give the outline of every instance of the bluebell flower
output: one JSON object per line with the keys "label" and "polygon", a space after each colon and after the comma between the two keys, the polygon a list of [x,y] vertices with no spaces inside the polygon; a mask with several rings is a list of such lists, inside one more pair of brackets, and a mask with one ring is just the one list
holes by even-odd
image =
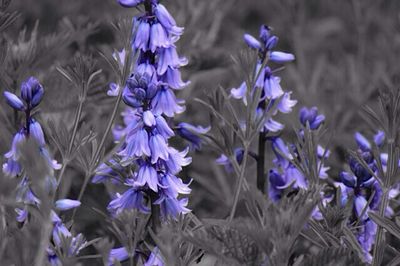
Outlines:
{"label": "bluebell flower", "polygon": [[288,113],[292,112],[293,107],[297,104],[297,100],[293,100],[290,98],[292,93],[290,92],[285,92],[278,104],[277,109],[282,113]]}
{"label": "bluebell flower", "polygon": [[303,126],[306,126],[307,122],[312,130],[317,129],[325,120],[325,116],[321,114],[322,115],[318,115],[318,111],[317,107],[313,107],[309,108],[303,107],[300,111],[300,116],[299,114],[300,121]]}
{"label": "bluebell flower", "polygon": [[211,128],[209,127],[194,126],[190,124],[184,122],[180,122],[182,123],[179,123],[176,129],[177,130],[177,134],[186,140],[189,141],[194,149],[201,149],[202,139],[200,136],[207,133]]}
{"label": "bluebell flower", "polygon": [[118,154],[128,158],[139,157],[143,155],[150,156],[151,154],[150,148],[149,145],[149,137],[148,132],[144,129],[140,129],[134,134],[133,134],[127,138],[128,142],[125,148],[121,151]]}
{"label": "bluebell flower", "polygon": [[185,111],[185,107],[181,105],[185,102],[184,101],[176,99],[175,95],[174,94],[171,89],[164,87],[160,89],[152,100],[151,103],[155,114],[164,114],[169,117],[173,117],[176,113],[177,114],[181,113]]}
{"label": "bluebell flower", "polygon": [[163,26],[159,23],[155,23],[151,25],[150,44],[150,49],[153,53],[159,48],[166,48],[170,46],[171,45],[170,40],[166,31]]}
{"label": "bluebell flower", "polygon": [[276,201],[280,199],[283,190],[291,186],[295,189],[307,189],[308,183],[304,176],[290,161],[293,157],[288,148],[281,138],[272,138],[272,149],[276,157],[273,161],[274,166],[269,172],[269,194],[271,199]]}
{"label": "bluebell flower", "polygon": [[118,96],[118,95],[120,88],[116,83],[110,83],[109,88],[108,92],[107,90],[107,94],[108,96],[112,96],[114,97]]}
{"label": "bluebell flower", "polygon": [[[354,195],[353,210],[354,215],[350,221],[350,223],[356,220],[360,220],[360,225],[356,233],[359,242],[363,250],[366,261],[371,262],[372,258],[371,251],[374,243],[377,225],[368,217],[368,212],[378,210],[382,195],[382,189],[379,183],[368,169],[355,158],[350,157],[349,164],[351,172],[343,172],[340,174],[341,182],[335,182],[335,186],[340,189],[342,197],[341,199],[342,205],[346,204],[350,195]],[[378,176],[376,161],[371,150],[371,144],[369,140],[360,133],[357,132],[354,136],[358,147],[357,153],[365,162],[374,174]],[[374,137],[377,147],[382,145],[385,137],[383,132],[378,132]],[[389,198],[395,197],[400,193],[397,187],[390,189]],[[392,209],[389,205],[385,211],[385,215],[390,217],[393,213]],[[382,163],[385,172],[385,158],[387,154],[381,154]]]}
{"label": "bluebell flower", "polygon": [[283,63],[293,61],[295,58],[293,54],[282,52],[276,51],[274,51],[270,53],[269,60],[270,60],[277,63]]}
{"label": "bluebell flower", "polygon": [[23,82],[21,86],[21,97],[26,103],[28,108],[32,109],[38,105],[42,99],[44,94],[44,90],[42,86],[36,78],[32,77],[30,77],[27,81]]}
{"label": "bluebell flower", "polygon": [[[230,161],[230,160],[225,154],[221,154],[219,158],[216,159],[216,163],[220,165],[223,165],[228,172],[232,172],[233,170],[233,166]],[[235,158],[239,165],[242,161],[243,160],[244,152],[243,148],[236,148],[234,151]]]}
{"label": "bluebell flower", "polygon": [[55,202],[55,208],[59,210],[63,211],[75,208],[80,206],[81,204],[81,202],[77,200],[65,199],[60,199]]}
{"label": "bluebell flower", "polygon": [[[289,146],[279,137],[271,137],[270,139],[272,149],[275,155],[273,162],[274,167],[272,167],[268,174],[269,188],[269,195],[272,200],[277,201],[280,199],[283,192],[286,188],[290,187],[295,190],[300,189],[308,189],[308,180],[304,175],[292,162],[295,156],[299,160],[301,159],[295,147]],[[322,179],[328,178],[327,172],[329,167],[324,166],[321,160],[322,155],[317,162],[320,171],[317,176]],[[319,153],[323,153],[323,149],[321,146]],[[329,153],[325,153],[325,157],[329,156]]]}
{"label": "bluebell flower", "polygon": [[[113,132],[116,141],[122,141],[120,150],[116,154],[121,160],[117,162],[121,167],[113,168],[102,164],[98,169],[98,173],[91,182],[104,182],[110,178],[126,187],[124,194],[113,195],[113,199],[108,206],[109,211],[114,214],[134,208],[146,213],[150,211],[149,204],[160,204],[162,217],[166,219],[170,217],[175,218],[179,215],[190,211],[187,207],[187,199],[178,199],[179,195],[190,193],[189,184],[185,184],[177,175],[183,167],[191,163],[191,158],[187,157],[188,149],[181,151],[176,150],[169,145],[169,139],[175,135],[172,119],[166,119],[165,117],[171,118],[185,110],[184,101],[177,99],[173,90],[180,90],[190,82],[183,82],[178,68],[188,63],[187,59],[178,55],[175,44],[183,32],[183,28],[177,26],[175,21],[165,7],[155,0],[151,2],[151,8],[145,6],[145,13],[134,19],[135,35],[132,40],[133,49],[138,53],[135,70],[125,84],[122,94],[122,99],[128,107],[122,114],[124,121],[124,126],[114,127]],[[181,132],[194,141],[196,132],[190,132],[182,123]],[[119,1],[123,6],[132,7],[143,3],[143,1]],[[134,172],[125,177],[118,175],[114,169],[125,173],[132,171],[132,164],[136,166]],[[149,193],[158,195],[158,199],[153,202],[153,197],[149,197]],[[115,94],[116,88],[111,90],[110,94]],[[116,162],[110,162],[114,167]]]}
{"label": "bluebell flower", "polygon": [[192,161],[191,157],[186,157],[187,153],[188,155],[189,150],[188,148],[182,151],[181,152],[171,147],[169,147],[169,159],[166,161],[164,161],[165,166],[167,169],[169,173],[174,175],[180,172],[181,171],[183,166],[185,166],[189,165]]}
{"label": "bluebell flower", "polygon": [[168,11],[165,7],[165,6],[161,4],[157,4],[154,11],[156,16],[158,20],[167,31],[171,34],[178,35],[176,36],[182,35],[183,31],[183,27],[178,27],[175,20]]}
{"label": "bluebell flower", "polygon": [[249,34],[244,34],[244,39],[247,45],[251,48],[258,50],[262,48],[261,43],[255,38],[251,35]]}
{"label": "bluebell flower", "polygon": [[124,210],[128,209],[135,209],[139,210],[144,213],[149,213],[150,209],[146,206],[144,201],[143,192],[134,187],[133,187],[131,188],[130,188],[121,195],[117,193],[115,199],[112,200],[109,204],[107,208],[113,213],[117,214]]}
{"label": "bluebell flower", "polygon": [[190,183],[186,184],[180,179],[173,175],[168,173],[164,174],[163,174],[161,178],[160,185],[163,195],[164,194],[171,198],[177,198],[179,194],[190,194],[191,190],[189,187]]}
{"label": "bluebell flower", "polygon": [[190,83],[190,81],[188,81],[184,82],[181,77],[181,74],[179,70],[175,68],[168,67],[166,72],[165,73],[161,78],[161,81],[168,84],[170,87],[176,90],[179,90],[189,85]]}
{"label": "bluebell flower", "polygon": [[264,130],[267,131],[273,132],[277,132],[281,131],[284,127],[285,126],[281,123],[271,118],[267,118],[264,124]]}
{"label": "bluebell flower", "polygon": [[140,49],[144,51],[147,51],[149,48],[150,32],[151,26],[150,28],[150,23],[145,19],[141,19],[137,22],[139,22],[135,39],[133,44],[136,49]]}
{"label": "bluebell flower", "polygon": [[289,62],[294,60],[295,58],[293,54],[277,51],[272,51],[276,46],[278,42],[278,38],[271,34],[271,30],[267,25],[262,25],[260,29],[260,41],[254,37],[248,34],[244,34],[244,39],[246,43],[250,48],[258,50],[262,60],[266,57],[271,61],[277,63],[284,63]]}
{"label": "bluebell flower", "polygon": [[165,265],[163,259],[161,255],[161,253],[157,247],[155,247],[151,253],[148,259],[144,264],[144,266],[163,266]]}
{"label": "bluebell flower", "polygon": [[157,73],[161,76],[162,75],[167,71],[168,67],[177,68],[187,65],[188,61],[187,59],[183,57],[179,57],[177,53],[176,48],[175,46],[171,44],[168,48],[160,49],[159,54],[157,69]]}
{"label": "bluebell flower", "polygon": [[127,7],[135,7],[144,2],[144,0],[118,0],[118,1],[122,6]]}
{"label": "bluebell flower", "polygon": [[158,192],[158,185],[159,185],[157,172],[152,165],[146,162],[143,162],[139,169],[138,173],[137,174],[137,178],[135,182],[136,185],[141,187],[147,184],[149,188],[155,192]]}
{"label": "bluebell flower", "polygon": [[232,88],[230,92],[230,94],[233,98],[238,99],[242,99],[244,103],[245,106],[247,106],[247,100],[246,93],[247,89],[246,84],[245,82],[242,82],[240,86],[237,88]]}
{"label": "bluebell flower", "polygon": [[161,159],[165,161],[169,159],[168,145],[165,140],[161,135],[157,134],[156,134],[152,136],[151,135],[149,144],[151,152],[151,161],[153,164],[157,162],[160,158]]}
{"label": "bluebell flower", "polygon": [[269,99],[276,99],[282,96],[284,93],[280,85],[281,78],[280,80],[280,78],[273,75],[270,68],[266,66],[265,71],[264,91],[264,93],[266,98]]}
{"label": "bluebell flower", "polygon": [[23,111],[25,108],[24,104],[20,98],[14,94],[7,91],[5,91],[3,95],[4,95],[5,98],[7,103],[13,108],[20,111]]}
{"label": "bluebell flower", "polygon": [[129,255],[125,247],[121,247],[119,248],[111,249],[109,256],[108,266],[113,266],[115,261],[121,262],[128,259],[129,257]]}
{"label": "bluebell flower", "polygon": [[171,218],[177,219],[178,215],[181,214],[185,214],[190,212],[190,209],[187,208],[188,203],[188,199],[186,198],[181,199],[173,198],[166,196],[162,196],[154,203],[160,205],[161,213],[161,215],[164,219],[168,217],[173,217]]}

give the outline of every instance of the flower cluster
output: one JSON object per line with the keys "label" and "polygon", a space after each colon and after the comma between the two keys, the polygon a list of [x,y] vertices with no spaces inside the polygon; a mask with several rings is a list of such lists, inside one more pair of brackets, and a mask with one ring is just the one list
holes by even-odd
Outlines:
{"label": "flower cluster", "polygon": [[[275,75],[276,71],[272,70],[270,66],[266,66],[268,62],[272,62],[280,64],[292,61],[295,59],[293,54],[276,51],[274,49],[278,42],[278,38],[274,35],[271,34],[271,30],[267,25],[262,25],[260,31],[259,40],[248,34],[244,34],[244,39],[249,47],[258,51],[258,59],[254,74],[255,79],[256,79],[254,87],[251,91],[251,96],[253,96],[256,89],[262,89],[261,99],[257,99],[260,103],[257,110],[257,114],[260,115],[263,113],[264,109],[269,110],[276,105],[278,110],[282,113],[290,113],[298,101],[291,99],[291,92],[284,92],[280,84],[281,78]],[[247,85],[244,81],[239,87],[231,90],[232,97],[243,100],[244,104],[247,105]],[[284,125],[269,117],[265,122],[263,130],[267,132],[277,132],[283,129]],[[278,111],[274,111],[272,115],[276,115]]]}
{"label": "flower cluster", "polygon": [[[25,113],[25,123],[16,134],[13,139],[10,151],[5,154],[6,161],[3,165],[3,172],[10,177],[19,177],[21,180],[18,185],[16,195],[16,201],[24,206],[23,209],[17,207],[15,210],[17,214],[17,221],[21,223],[27,223],[29,216],[28,208],[33,206],[39,208],[41,201],[36,194],[31,188],[31,181],[28,173],[21,165],[19,161],[23,155],[21,148],[24,142],[31,138],[37,143],[39,153],[48,164],[48,168],[53,170],[43,178],[45,184],[46,192],[50,194],[54,193],[57,187],[57,183],[52,173],[52,171],[60,169],[61,165],[51,158],[46,146],[44,134],[40,123],[32,117],[32,113],[42,100],[44,93],[44,88],[36,78],[32,77],[21,84],[21,92],[20,97],[8,91],[4,92],[4,96],[8,104],[14,109]],[[66,256],[71,257],[77,255],[82,248],[85,247],[86,242],[81,234],[74,237],[72,235],[55,212],[51,210],[51,218],[53,225],[52,234],[51,238],[55,249],[50,245],[47,249],[47,257],[50,264],[57,266],[62,264],[56,252],[57,248],[59,250],[63,247]],[[55,204],[55,208],[60,211],[78,207],[81,202],[67,199],[60,199]],[[69,247],[66,249],[64,246],[68,243]],[[63,241],[68,238],[72,241]]]}
{"label": "flower cluster", "polygon": [[[136,31],[132,41],[132,47],[138,54],[135,70],[123,88],[122,97],[127,107],[123,114],[125,126],[119,126],[114,129],[114,136],[117,141],[124,141],[122,148],[118,152],[119,162],[109,161],[117,167],[135,166],[135,172],[127,177],[113,179],[124,184],[128,189],[122,194],[117,193],[107,208],[113,213],[118,213],[125,209],[135,208],[145,213],[150,211],[148,201],[153,197],[153,203],[160,206],[162,218],[170,217],[175,218],[179,215],[191,211],[186,207],[188,202],[187,198],[178,199],[179,194],[189,194],[191,190],[177,175],[183,167],[191,163],[191,158],[187,157],[188,149],[179,151],[169,145],[168,140],[177,134],[188,140],[195,149],[200,147],[201,142],[197,134],[207,132],[208,128],[196,127],[186,123],[181,123],[175,128],[171,126],[172,122],[171,118],[185,110],[184,101],[176,98],[173,90],[181,90],[190,83],[182,81],[179,68],[187,64],[187,59],[178,56],[175,43],[183,32],[183,28],[177,26],[175,21],[165,7],[157,1],[119,1],[120,4],[126,7],[135,7],[141,4],[145,5],[145,13],[135,18],[133,23]],[[112,176],[116,173],[109,167],[102,165],[92,182],[102,182],[106,180],[105,175]],[[110,90],[116,89],[114,84]]]}
{"label": "flower cluster", "polygon": [[[374,175],[378,175],[378,167],[377,162],[373,155],[371,143],[361,134],[357,132],[354,136],[358,146],[357,154],[363,159],[370,169],[366,169],[357,158],[349,157],[349,167],[351,171],[343,171],[340,175],[340,182],[336,182],[335,184],[341,192],[342,197],[341,201],[343,205],[347,202],[350,196],[353,196],[353,215],[349,223],[360,221],[357,233],[358,240],[362,247],[367,261],[373,260],[370,252],[374,243],[377,229],[377,225],[368,217],[368,212],[372,210],[378,210],[382,194],[382,190],[379,183],[375,178],[370,170],[374,171]],[[374,137],[375,146],[381,147],[384,143],[385,137],[384,131],[379,131]],[[385,172],[388,155],[383,152],[380,156],[380,161]],[[392,189],[389,194],[390,198],[396,197],[399,193],[398,189]],[[389,206],[386,210],[386,215],[391,216],[394,212]]]}
{"label": "flower cluster", "polygon": [[[295,145],[290,145],[290,147],[279,137],[271,137],[271,146],[276,158],[272,161],[274,166],[269,172],[269,195],[271,199],[275,201],[279,200],[284,190],[290,186],[294,189],[307,189],[308,183],[307,179],[303,174],[291,161],[294,155],[298,157],[298,152]],[[325,120],[324,115],[318,115],[318,109],[315,107],[309,108],[303,107],[300,111],[299,121],[305,128],[308,124],[311,130],[317,130]],[[321,158],[329,156],[329,151],[325,152],[324,148],[318,146],[317,152],[318,164],[321,164],[319,175],[319,177],[323,179],[327,178],[327,172],[330,168],[323,165]],[[299,134],[302,135],[302,129]]]}
{"label": "flower cluster", "polygon": [[[47,162],[50,169],[57,170],[61,167],[57,162],[51,158],[47,149],[43,131],[40,123],[33,118],[31,114],[41,101],[43,97],[44,93],[43,87],[36,78],[32,77],[22,83],[20,97],[8,91],[4,92],[4,97],[9,105],[16,110],[25,113],[25,123],[15,135],[13,139],[10,151],[5,154],[6,161],[3,165],[3,172],[10,177],[22,177],[17,189],[17,201],[27,206],[23,209],[16,208],[17,215],[17,220],[22,223],[25,222],[28,216],[27,205],[39,206],[40,201],[32,190],[31,191],[29,174],[24,171],[19,161],[22,155],[21,147],[28,138],[31,138],[36,141],[39,149],[39,153],[45,160]],[[56,183],[54,176],[50,174],[44,177],[46,187],[49,192],[55,189]]]}

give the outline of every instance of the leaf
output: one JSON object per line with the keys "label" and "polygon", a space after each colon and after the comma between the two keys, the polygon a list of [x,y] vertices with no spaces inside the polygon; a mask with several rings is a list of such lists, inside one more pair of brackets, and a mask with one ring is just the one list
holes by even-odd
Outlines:
{"label": "leaf", "polygon": [[389,219],[385,217],[382,217],[375,213],[370,211],[368,214],[371,219],[380,226],[382,227],[395,236],[399,239],[400,239],[400,227],[394,223],[394,222]]}
{"label": "leaf", "polygon": [[316,255],[308,256],[301,262],[300,262],[299,266],[344,266],[353,265],[351,266],[365,265],[358,257],[354,255],[354,253],[345,248],[341,247],[337,248],[328,247],[330,248],[325,248],[319,251]]}

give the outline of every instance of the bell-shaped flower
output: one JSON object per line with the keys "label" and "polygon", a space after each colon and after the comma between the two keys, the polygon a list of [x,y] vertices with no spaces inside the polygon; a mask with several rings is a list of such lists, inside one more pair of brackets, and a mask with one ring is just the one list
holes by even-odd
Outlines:
{"label": "bell-shaped flower", "polygon": [[177,114],[181,113],[185,111],[185,107],[180,105],[184,103],[184,101],[176,99],[175,95],[172,90],[165,87],[160,89],[152,100],[151,103],[154,113],[160,115],[160,114],[164,114],[169,117],[173,117],[176,113]]}
{"label": "bell-shaped flower", "polygon": [[206,133],[212,128],[210,127],[194,126],[190,124],[182,122],[180,123],[179,123],[176,129],[177,129],[177,134],[186,140],[190,142],[194,149],[199,149],[201,148],[202,140],[201,135]]}
{"label": "bell-shaped flower", "polygon": [[145,19],[141,19],[140,21],[139,19],[139,25],[138,25],[135,37],[133,44],[136,49],[140,49],[145,52],[148,50],[149,50],[150,32],[150,24]]}
{"label": "bell-shaped flower", "polygon": [[276,51],[272,51],[269,56],[269,60],[276,63],[284,63],[292,61],[295,59],[294,55],[289,53],[282,52]]}
{"label": "bell-shaped flower", "polygon": [[140,167],[138,172],[137,174],[137,178],[135,182],[135,185],[141,187],[147,184],[149,188],[155,192],[158,192],[158,184],[159,186],[158,176],[157,172],[153,166],[153,165],[147,163],[143,163]]}
{"label": "bell-shaped flower", "polygon": [[58,211],[59,210],[63,211],[75,208],[80,206],[81,204],[81,202],[77,200],[65,199],[60,199],[55,202],[55,207]]}
{"label": "bell-shaped flower", "polygon": [[249,47],[253,49],[260,50],[261,48],[261,43],[255,38],[251,35],[249,34],[244,34],[244,39],[246,43]]}
{"label": "bell-shaped flower", "polygon": [[183,57],[179,57],[177,53],[176,48],[174,45],[170,45],[168,48],[160,49],[158,56],[159,56],[158,61],[157,72],[160,76],[164,74],[168,69],[168,67],[177,68],[178,68],[187,64],[188,60],[187,59]]}
{"label": "bell-shaped flower", "polygon": [[151,26],[150,43],[149,48],[153,53],[155,52],[157,48],[165,48],[169,47],[171,43],[169,37],[168,39],[168,34],[160,23],[155,23]]}
{"label": "bell-shaped flower", "polygon": [[6,91],[3,94],[6,100],[7,104],[11,106],[13,108],[19,111],[21,111],[25,110],[25,108],[24,104],[20,98],[14,94],[10,92]]}
{"label": "bell-shaped flower", "polygon": [[119,4],[123,6],[124,7],[135,7],[144,2],[144,0],[118,0]]}
{"label": "bell-shaped flower", "polygon": [[149,144],[151,152],[151,161],[154,165],[158,160],[159,159],[161,159],[165,161],[169,159],[168,145],[165,140],[161,135],[157,134],[150,137],[150,139]]}
{"label": "bell-shaped flower", "polygon": [[174,18],[173,18],[165,7],[165,6],[161,4],[157,4],[155,8],[154,9],[155,14],[158,20],[167,31],[172,34],[177,36],[182,35],[184,29],[182,27],[178,27]]}
{"label": "bell-shaped flower", "polygon": [[44,94],[44,89],[37,79],[33,77],[30,77],[27,81],[23,82],[21,86],[21,96],[23,100],[27,103],[28,108],[32,109],[38,105],[42,99]]}

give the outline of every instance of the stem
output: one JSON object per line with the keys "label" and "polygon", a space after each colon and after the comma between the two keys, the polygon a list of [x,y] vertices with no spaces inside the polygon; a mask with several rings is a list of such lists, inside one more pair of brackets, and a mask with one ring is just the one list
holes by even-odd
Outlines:
{"label": "stem", "polygon": [[65,172],[66,168],[70,161],[71,151],[72,153],[73,144],[74,144],[78,128],[79,123],[81,119],[82,114],[83,106],[84,101],[82,99],[79,103],[78,109],[75,116],[73,130],[71,138],[69,142],[66,158],[63,162],[62,168],[59,175],[57,182],[57,188],[61,184],[63,176]]}
{"label": "stem", "polygon": [[257,188],[263,193],[267,193],[268,191],[266,187],[267,184],[268,186],[268,182],[266,182],[265,173],[265,149],[266,133],[264,132],[260,132],[259,135],[258,147],[257,168]]}
{"label": "stem", "polygon": [[53,226],[51,220],[50,215],[50,211],[48,214],[48,217],[45,224],[42,229],[42,235],[39,246],[38,252],[35,260],[35,264],[36,266],[40,266],[45,265],[44,261],[46,254],[46,250],[48,246],[49,240]]}
{"label": "stem", "polygon": [[[373,266],[377,266],[381,265],[383,257],[384,249],[385,249],[384,244],[384,231],[383,227],[378,224],[377,227],[378,225],[377,233],[375,237],[375,243],[373,253],[373,260],[372,264]],[[383,188],[383,194],[381,199],[381,203],[379,209],[379,216],[383,218],[385,217],[385,211],[387,208],[389,202],[389,198],[388,197],[389,191],[387,188]]]}
{"label": "stem", "polygon": [[[231,223],[235,215],[236,210],[240,194],[241,189],[243,185],[244,177],[247,163],[248,151],[248,145],[245,145],[244,148],[244,156],[242,164],[238,182],[235,193],[234,197],[234,201],[232,207],[228,221],[230,223]],[[233,159],[236,160],[235,156]]]}
{"label": "stem", "polygon": [[158,194],[153,191],[150,191],[151,209],[151,215],[153,231],[156,233],[157,233],[159,228],[161,228],[160,211],[160,205],[153,203],[157,200]]}
{"label": "stem", "polygon": [[[109,132],[110,131],[116,116],[122,97],[122,93],[123,89],[120,89],[114,108],[106,129],[99,145],[93,158],[91,165],[94,166],[98,160],[101,150],[102,150]],[[90,171],[85,175],[84,182],[79,193],[78,199],[76,200],[81,201],[82,197],[87,186],[92,172],[93,172],[93,167],[91,167]],[[75,216],[76,212],[77,209],[75,207],[71,220],[73,221]]]}

